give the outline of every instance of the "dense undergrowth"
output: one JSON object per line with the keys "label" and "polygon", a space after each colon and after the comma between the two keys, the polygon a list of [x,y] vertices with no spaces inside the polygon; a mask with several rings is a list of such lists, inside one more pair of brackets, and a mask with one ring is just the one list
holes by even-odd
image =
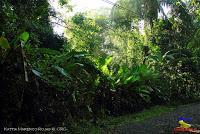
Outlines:
{"label": "dense undergrowth", "polygon": [[[75,124],[81,120],[86,120],[94,124],[98,124],[98,120],[110,116],[115,116],[133,113],[157,104],[164,104],[174,101],[197,100],[200,96],[200,74],[199,70],[200,64],[199,16],[199,3],[196,1],[189,1],[188,5],[180,2],[175,3],[171,3],[172,12],[169,18],[156,18],[152,17],[151,21],[145,18],[145,32],[142,34],[138,28],[129,28],[129,21],[110,23],[106,17],[102,16],[92,19],[83,14],[76,14],[68,22],[72,28],[66,30],[67,39],[54,34],[47,16],[55,15],[48,7],[48,2],[45,0],[39,1],[16,2],[11,0],[2,2],[0,12],[1,19],[0,26],[0,32],[2,32],[0,39],[0,56],[1,60],[0,67],[0,102],[1,106],[0,115],[2,127],[44,127],[65,126],[70,129]],[[24,4],[23,9],[31,9],[30,13],[24,14],[24,12],[20,7]],[[136,23],[138,18],[132,18]],[[104,29],[108,26],[112,28]]]}

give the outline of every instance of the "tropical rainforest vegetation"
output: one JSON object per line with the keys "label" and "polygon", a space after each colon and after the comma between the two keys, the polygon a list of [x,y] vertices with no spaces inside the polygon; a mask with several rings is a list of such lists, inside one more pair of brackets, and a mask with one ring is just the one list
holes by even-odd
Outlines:
{"label": "tropical rainforest vegetation", "polygon": [[[99,119],[109,116],[117,116],[137,112],[158,104],[164,104],[176,101],[186,102],[187,101],[194,101],[200,99],[200,2],[197,0],[132,0],[119,0],[114,3],[110,15],[101,15],[97,14],[92,17],[86,13],[78,13],[71,17],[62,19],[49,4],[47,0],[1,0],[0,5],[0,105],[0,123],[1,127],[57,127],[63,126],[67,128],[68,132],[75,133],[75,125],[82,120],[86,120],[97,125]],[[56,35],[53,30],[53,25],[62,25],[65,29],[64,35]],[[68,0],[60,0],[60,6],[67,9],[68,13],[74,9],[70,5]],[[60,20],[52,24],[51,17]],[[164,7],[170,8],[170,13],[166,13]],[[112,2],[105,0],[106,1],[111,4]]]}

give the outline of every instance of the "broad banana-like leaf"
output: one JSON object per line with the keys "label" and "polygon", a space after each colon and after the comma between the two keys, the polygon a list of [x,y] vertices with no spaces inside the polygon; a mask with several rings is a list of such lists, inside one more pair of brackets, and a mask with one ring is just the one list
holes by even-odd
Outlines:
{"label": "broad banana-like leaf", "polygon": [[72,52],[68,53],[68,56],[72,56],[77,58],[84,57],[88,55],[88,53],[84,51],[78,52],[74,51],[70,51]]}
{"label": "broad banana-like leaf", "polygon": [[129,77],[125,80],[124,84],[133,83],[140,80],[140,76],[139,75],[135,76],[134,75]]}
{"label": "broad banana-like leaf", "polygon": [[32,69],[32,72],[37,76],[41,78],[42,74],[36,70]]}
{"label": "broad banana-like leaf", "polygon": [[64,76],[71,79],[70,73],[69,75],[63,68],[62,68],[58,66],[54,66],[55,70],[56,69]]}
{"label": "broad banana-like leaf", "polygon": [[67,64],[64,68],[66,71],[70,72],[75,69],[78,67],[76,66],[83,67],[84,67],[84,64],[78,63],[71,63]]}
{"label": "broad banana-like leaf", "polygon": [[174,60],[175,58],[186,57],[190,54],[187,53],[190,53],[186,50],[180,49],[175,49],[168,51],[164,54],[162,58],[165,59],[170,59]]}
{"label": "broad banana-like leaf", "polygon": [[150,94],[150,92],[147,88],[142,86],[143,87],[141,87],[136,90],[138,93],[145,94]]}

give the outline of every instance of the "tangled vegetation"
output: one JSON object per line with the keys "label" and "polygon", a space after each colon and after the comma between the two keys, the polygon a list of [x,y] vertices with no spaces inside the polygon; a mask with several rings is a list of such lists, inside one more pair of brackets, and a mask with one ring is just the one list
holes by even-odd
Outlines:
{"label": "tangled vegetation", "polygon": [[[1,127],[42,127],[65,126],[72,133],[75,124],[81,120],[86,120],[98,125],[98,119],[104,118],[108,116],[115,116],[133,113],[157,104],[163,104],[175,101],[182,101],[189,100],[194,101],[200,98],[200,33],[200,3],[196,0],[163,0],[159,1],[137,0],[117,1],[117,6],[113,6],[110,16],[97,15],[91,18],[87,13],[78,13],[64,21],[65,32],[65,36],[56,35],[53,31],[52,24],[48,17],[57,17],[56,13],[50,6],[47,0],[3,0],[0,4],[0,33],[0,101],[1,106],[0,113],[0,123]],[[59,1],[63,7],[70,9],[69,1]],[[163,10],[163,6],[168,6],[172,10],[168,15]],[[143,29],[140,28],[142,20],[144,23]],[[163,15],[158,17],[158,13]]]}

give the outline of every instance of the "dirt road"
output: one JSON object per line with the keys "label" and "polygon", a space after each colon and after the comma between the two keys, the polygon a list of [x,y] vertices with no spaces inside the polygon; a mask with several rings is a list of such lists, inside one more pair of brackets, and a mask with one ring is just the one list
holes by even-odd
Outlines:
{"label": "dirt road", "polygon": [[130,124],[125,126],[121,126],[120,128],[116,128],[114,133],[117,134],[172,134],[172,131],[174,127],[178,126],[178,122],[177,119],[182,116],[183,117],[189,117],[193,118],[192,122],[190,123],[195,124],[200,124],[200,103],[196,104],[183,105],[179,106],[173,111],[169,113],[156,117],[149,119],[143,122],[139,123]]}

